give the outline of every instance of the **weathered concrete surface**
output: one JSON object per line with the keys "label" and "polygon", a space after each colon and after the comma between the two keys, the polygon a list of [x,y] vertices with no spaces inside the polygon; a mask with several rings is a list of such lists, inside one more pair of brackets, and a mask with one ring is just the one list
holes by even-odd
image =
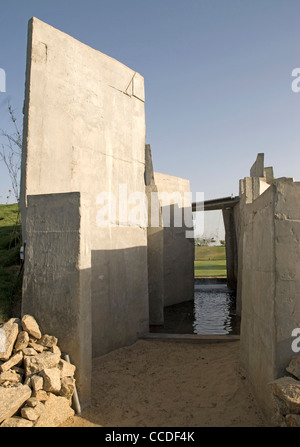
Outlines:
{"label": "weathered concrete surface", "polygon": [[242,209],[241,218],[242,222],[240,239],[242,244],[241,261],[239,265],[241,275],[239,279],[241,287],[242,307],[241,330],[241,362],[248,374],[256,398],[268,416],[272,414],[273,408],[271,396],[267,384],[283,375],[286,367],[294,354],[291,347],[293,339],[291,335],[293,329],[300,326],[300,250],[299,246],[300,234],[300,213],[298,205],[300,201],[300,183],[284,180],[280,181],[276,180],[255,200],[251,203],[239,202]]}
{"label": "weathered concrete surface", "polygon": [[[91,266],[77,271],[72,245],[66,243],[62,259],[71,259],[61,295],[69,296],[73,275],[86,283],[91,274],[92,328],[92,356],[98,356],[121,346],[134,342],[138,336],[148,330],[147,225],[130,216],[130,225],[122,220],[118,206],[115,215],[110,216],[107,227],[99,227],[99,214],[105,204],[101,192],[114,195],[117,205],[121,201],[119,186],[126,185],[128,196],[135,192],[145,193],[144,173],[145,169],[145,130],[144,81],[141,75],[117,61],[81,43],[69,36],[34,18],[29,23],[25,101],[24,106],[24,138],[21,177],[21,202],[23,233],[29,247],[31,268],[25,267],[25,286],[24,307],[29,299],[33,316],[38,312],[40,299],[37,294],[44,281],[44,272],[39,276],[33,272],[33,268],[39,270],[39,266],[33,265],[39,254],[38,239],[30,242],[29,237],[34,236],[26,224],[26,208],[29,195],[77,192],[88,195],[90,201],[88,234],[91,240],[89,251]],[[59,275],[51,266],[51,238],[45,241],[43,257],[48,266],[47,281]],[[58,303],[61,310],[59,319],[63,320],[67,311],[68,298]],[[30,293],[26,293],[27,281],[35,284]],[[58,324],[54,308],[53,324]],[[59,324],[51,333],[59,333]],[[64,227],[69,232],[69,220]],[[50,301],[50,306],[54,305],[55,299]],[[128,204],[128,213],[133,209]]]}
{"label": "weathered concrete surface", "polygon": [[[89,402],[91,381],[91,312],[90,279],[91,270],[90,261],[88,207],[80,193],[70,193],[68,194],[53,194],[28,196],[28,204],[26,216],[27,236],[26,257],[23,286],[22,313],[34,315],[39,324],[42,332],[48,334],[55,333],[60,342],[61,349],[70,355],[71,360],[77,367],[76,377],[81,401],[83,406]],[[35,373],[46,367],[52,367],[55,365],[43,362],[45,356],[51,357],[55,361],[59,362],[59,354],[43,353],[33,357],[27,357],[25,362],[28,373]],[[41,364],[36,365],[40,358]],[[32,362],[36,363],[30,366]]]}
{"label": "weathered concrete surface", "polygon": [[[244,244],[243,240],[244,234],[244,228],[248,221],[247,208],[246,204],[250,204],[268,189],[274,180],[273,167],[264,167],[264,154],[260,153],[250,170],[250,177],[246,177],[239,181],[239,192],[240,202],[233,208],[234,225],[236,234],[237,254],[237,269],[234,270],[237,276],[237,290],[236,311],[237,315],[241,316],[242,310],[242,284],[243,260],[246,253],[244,255]],[[232,258],[230,262],[232,263]]]}
{"label": "weathered concrete surface", "polygon": [[[159,195],[161,205],[162,213],[164,236],[164,306],[175,304],[193,299],[194,295],[194,238],[186,238],[186,231],[191,229],[189,222],[185,222],[184,215],[192,217],[192,210],[190,196],[189,198],[190,188],[189,181],[184,179],[160,173],[154,172],[154,179]],[[181,226],[179,218],[178,226],[176,226],[175,217],[181,217]],[[165,204],[164,197],[167,199]]]}
{"label": "weathered concrete surface", "polygon": [[250,177],[264,177],[264,153],[259,153],[257,156],[255,163],[252,166],[250,170]]}
{"label": "weathered concrete surface", "polygon": [[163,325],[164,319],[164,232],[162,226],[162,219],[157,187],[155,183],[151,147],[148,143],[145,148],[145,177],[146,191],[148,203],[148,217],[147,240],[148,277],[149,309],[149,323],[153,325]]}

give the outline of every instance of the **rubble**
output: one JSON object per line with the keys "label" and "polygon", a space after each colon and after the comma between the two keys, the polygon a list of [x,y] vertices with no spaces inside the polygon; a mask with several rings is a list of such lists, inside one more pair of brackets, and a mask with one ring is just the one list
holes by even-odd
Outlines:
{"label": "rubble", "polygon": [[1,361],[5,361],[9,359],[11,355],[13,348],[19,332],[20,326],[20,320],[17,318],[12,318],[2,325],[1,328],[5,335],[5,350],[1,352],[0,353],[0,359]]}
{"label": "rubble", "polygon": [[300,356],[294,356],[285,370],[292,375],[281,377],[273,381],[269,384],[272,392],[276,411],[274,418],[275,424],[287,427],[300,427]]}
{"label": "rubble", "polygon": [[72,407],[72,397],[75,391],[75,380],[74,376],[76,367],[64,359],[58,344],[58,340],[54,335],[42,334],[38,324],[34,317],[30,315],[24,315],[22,319],[14,318],[9,320],[0,327],[5,336],[5,346],[1,346],[0,357],[0,427],[53,427],[61,425],[65,420],[74,414]]}
{"label": "rubble", "polygon": [[22,324],[23,330],[28,332],[29,334],[38,339],[40,339],[42,336],[38,325],[36,321],[33,317],[29,315],[25,315],[22,319]]}
{"label": "rubble", "polygon": [[297,379],[300,380],[300,355],[296,356],[294,356],[291,360],[288,367],[286,368],[287,372],[288,372],[292,375]]}

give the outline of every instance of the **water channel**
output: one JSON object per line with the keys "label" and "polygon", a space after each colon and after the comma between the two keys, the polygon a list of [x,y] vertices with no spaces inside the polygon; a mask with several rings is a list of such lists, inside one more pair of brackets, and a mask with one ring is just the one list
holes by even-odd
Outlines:
{"label": "water channel", "polygon": [[226,284],[196,284],[194,292],[194,300],[169,306],[164,309],[164,326],[150,326],[150,332],[156,332],[179,334],[200,334],[204,335],[211,334],[232,334],[236,335],[239,334],[240,322],[235,312],[236,296],[236,292],[228,288]]}

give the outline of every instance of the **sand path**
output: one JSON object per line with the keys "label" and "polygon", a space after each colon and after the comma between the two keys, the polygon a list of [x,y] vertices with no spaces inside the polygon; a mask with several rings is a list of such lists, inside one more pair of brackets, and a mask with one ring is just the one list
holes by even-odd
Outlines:
{"label": "sand path", "polygon": [[246,380],[239,370],[239,341],[215,344],[194,344],[139,340],[134,345],[116,350],[95,360],[93,365],[92,406],[83,411],[81,417],[76,416],[68,420],[63,426],[84,427],[92,426],[115,427],[247,427],[266,426],[266,423],[257,407],[251,394]]}

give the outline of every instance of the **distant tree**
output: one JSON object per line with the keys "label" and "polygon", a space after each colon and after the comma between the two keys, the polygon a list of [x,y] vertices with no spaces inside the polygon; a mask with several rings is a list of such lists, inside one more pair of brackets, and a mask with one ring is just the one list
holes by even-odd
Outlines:
{"label": "distant tree", "polygon": [[9,103],[8,108],[9,115],[14,127],[14,130],[11,134],[1,129],[0,134],[4,138],[5,142],[1,144],[0,155],[0,162],[2,161],[5,165],[8,171],[10,177],[11,183],[11,190],[18,204],[19,203],[20,183],[21,156],[22,152],[22,131],[18,126],[14,111]]}
{"label": "distant tree", "polygon": [[200,238],[195,238],[195,246],[208,246],[214,244],[216,241],[214,237],[201,237],[203,238],[198,237]]}
{"label": "distant tree", "polygon": [[221,246],[225,246],[225,240],[220,240],[220,244]]}

